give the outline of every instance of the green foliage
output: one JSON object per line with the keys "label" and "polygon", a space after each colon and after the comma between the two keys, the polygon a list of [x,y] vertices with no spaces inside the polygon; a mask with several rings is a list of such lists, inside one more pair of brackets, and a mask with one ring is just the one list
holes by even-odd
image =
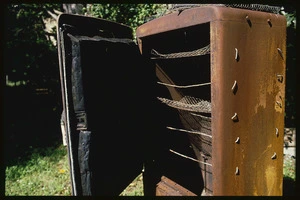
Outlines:
{"label": "green foliage", "polygon": [[16,5],[12,4],[7,5],[8,10],[6,23],[8,31],[8,33],[13,33],[7,35],[8,37],[7,39],[8,47],[18,46],[17,45],[23,42],[27,42],[31,44],[31,45],[36,43],[39,44],[44,44],[49,46],[53,48],[54,47],[50,44],[45,35],[43,19],[44,18],[50,17],[47,11],[52,11],[60,8],[60,4],[20,4]]}
{"label": "green foliage", "polygon": [[287,27],[291,27],[295,29],[296,29],[296,10],[291,8],[292,7],[288,7],[286,10],[283,6],[283,11],[282,9],[281,14],[285,16],[287,21]]}
{"label": "green foliage", "polygon": [[105,19],[113,21],[127,25],[133,28],[134,31],[139,25],[140,25],[151,18],[156,15],[156,16],[160,14],[166,10],[166,4],[88,4],[86,10],[85,9],[86,14],[91,16]]}
{"label": "green foliage", "polygon": [[4,73],[9,76],[9,80],[18,81],[22,80],[33,85],[39,86],[44,85],[50,80],[57,79],[58,75],[56,75],[57,71],[48,69],[52,68],[55,64],[57,67],[57,57],[56,48],[49,39],[49,35],[53,34],[55,37],[55,30],[52,30],[52,33],[46,33],[44,19],[50,17],[47,11],[51,11],[54,9],[60,9],[60,4],[8,4],[5,17],[5,43],[6,51]]}
{"label": "green foliage", "polygon": [[288,178],[295,181],[296,179],[296,160],[292,158],[285,158],[284,163],[283,172],[283,176],[286,178]]}

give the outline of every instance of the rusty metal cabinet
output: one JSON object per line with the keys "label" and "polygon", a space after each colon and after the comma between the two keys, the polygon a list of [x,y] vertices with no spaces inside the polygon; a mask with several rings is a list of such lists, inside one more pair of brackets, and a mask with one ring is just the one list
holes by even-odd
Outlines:
{"label": "rusty metal cabinet", "polygon": [[[137,36],[140,50],[143,56],[154,59],[158,80],[164,84],[168,91],[170,99],[160,98],[162,102],[172,107],[179,108],[179,114],[184,130],[176,129],[180,132],[184,131],[191,135],[190,139],[204,179],[204,191],[211,195],[282,195],[283,161],[283,151],[282,147],[284,124],[286,27],[285,18],[277,14],[234,8],[211,6],[193,8],[173,13],[151,21],[137,28]],[[209,111],[209,115],[197,115]],[[210,106],[206,105],[206,101],[210,102]]]}
{"label": "rusty metal cabinet", "polygon": [[[68,77],[73,73],[75,52],[70,49],[76,42],[82,44],[81,52],[86,51],[81,58],[89,60],[82,63],[84,77],[83,86],[85,93],[81,92],[81,96],[86,96],[85,105],[91,114],[87,115],[91,123],[95,143],[103,145],[107,148],[93,147],[91,160],[97,160],[99,154],[106,166],[105,170],[100,173],[102,165],[93,163],[97,166],[92,168],[95,174],[94,179],[105,179],[92,181],[97,195],[107,194],[114,195],[120,191],[108,189],[112,187],[122,188],[133,176],[124,176],[125,182],[118,185],[116,175],[109,182],[109,176],[103,176],[113,172],[108,165],[118,165],[118,158],[122,164],[132,162],[132,166],[120,171],[119,175],[128,171],[132,174],[143,171],[145,195],[173,195],[177,196],[204,195],[282,195],[283,166],[284,102],[285,95],[286,23],[285,17],[278,14],[223,6],[202,6],[175,11],[143,24],[136,31],[137,45],[132,45],[129,27],[102,20],[80,19],[82,25],[78,26],[74,20],[65,16],[61,23],[68,31],[59,30],[58,36],[65,40],[61,45],[66,46],[73,57],[65,59],[66,51],[61,49],[60,56],[68,62],[61,61],[61,75],[64,109],[68,111],[69,134],[74,136],[89,129],[79,130],[83,120],[74,109],[69,107],[80,97],[75,94],[79,90],[73,89],[73,100],[69,97],[74,84]],[[86,27],[85,23],[103,30],[119,35],[113,40],[101,39],[89,30],[77,32],[71,26]],[[110,147],[105,143],[119,137],[123,140],[116,143],[115,151],[122,151],[122,155],[112,154],[105,149]],[[98,59],[102,66],[102,55],[106,55],[107,66],[102,67],[99,74],[94,71]],[[80,178],[75,175],[81,171],[75,161],[74,175],[77,181],[74,187],[80,188]],[[94,99],[93,94],[105,85],[107,89],[100,89],[103,97]],[[108,132],[104,135],[101,123],[110,127]],[[100,112],[105,111],[101,121],[93,106]],[[115,116],[107,109],[116,107]],[[93,46],[92,54],[87,53],[89,45]],[[115,62],[122,55],[122,65]],[[119,159],[123,156],[129,157],[135,151],[131,159]],[[69,148],[70,155],[78,150]],[[79,140],[73,139],[68,142],[75,143]],[[105,189],[112,193],[99,192]],[[112,79],[117,86],[111,86]],[[75,31],[77,39],[72,38]],[[105,36],[101,38],[111,38],[111,35]],[[117,116],[115,124],[111,122]]]}

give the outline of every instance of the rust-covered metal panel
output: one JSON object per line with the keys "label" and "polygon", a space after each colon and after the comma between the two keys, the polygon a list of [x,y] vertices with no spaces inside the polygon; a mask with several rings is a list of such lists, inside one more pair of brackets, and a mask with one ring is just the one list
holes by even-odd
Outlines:
{"label": "rust-covered metal panel", "polygon": [[157,196],[195,196],[197,195],[188,190],[177,183],[164,176],[162,176],[161,181],[157,184],[156,195]]}
{"label": "rust-covered metal panel", "polygon": [[[181,124],[185,129],[176,129],[188,133],[195,158],[181,154],[182,157],[198,162],[200,167],[204,184],[203,194],[214,195],[282,195],[283,163],[283,152],[282,147],[283,139],[284,117],[285,80],[286,22],[284,16],[271,13],[219,6],[202,6],[179,11],[164,16],[144,24],[137,29],[137,38],[140,50],[144,57],[149,58],[155,54],[154,63],[158,80],[166,87],[170,100],[158,98],[164,103],[172,107],[177,108]],[[180,107],[183,103],[191,103],[194,99],[188,102],[187,94],[196,96],[211,102],[211,111],[207,117],[210,121],[206,124],[197,117],[191,108],[187,111],[182,111]],[[186,53],[191,54],[203,50],[208,41],[211,55],[201,54],[199,59],[187,58]],[[194,87],[197,81],[203,85],[208,81],[211,85],[207,89],[181,89],[185,83],[189,82]],[[200,131],[201,137],[189,134],[195,130]],[[172,61],[166,61],[169,57]]]}
{"label": "rust-covered metal panel", "polygon": [[[213,195],[282,195],[283,163],[283,152],[282,145],[283,141],[284,119],[285,80],[286,22],[284,16],[274,14],[238,9],[233,9],[230,13],[220,8],[219,18],[211,22],[211,77],[212,85],[211,89],[212,101],[213,163]],[[234,16],[234,20],[227,20],[227,14]]]}
{"label": "rust-covered metal panel", "polygon": [[209,22],[214,20],[216,18],[215,14],[217,13],[218,7],[210,6],[206,6],[208,7],[201,7],[193,8],[183,11],[179,13],[177,12],[169,14],[153,20],[142,25],[138,27],[136,34],[137,38],[142,38],[147,36],[161,33],[174,30],[191,26]]}

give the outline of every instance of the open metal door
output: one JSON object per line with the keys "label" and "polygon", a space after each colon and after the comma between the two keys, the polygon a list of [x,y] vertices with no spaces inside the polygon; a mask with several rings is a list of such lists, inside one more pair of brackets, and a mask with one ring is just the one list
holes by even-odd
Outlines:
{"label": "open metal door", "polygon": [[146,71],[140,69],[142,61],[138,48],[132,37],[132,29],[127,26],[106,20],[76,15],[63,14],[59,16],[57,27],[59,63],[63,106],[64,113],[63,118],[65,124],[72,185],[72,194],[76,196],[85,195],[118,195],[142,172],[143,164],[144,141],[145,113],[141,110],[147,81],[145,77],[140,75]]}

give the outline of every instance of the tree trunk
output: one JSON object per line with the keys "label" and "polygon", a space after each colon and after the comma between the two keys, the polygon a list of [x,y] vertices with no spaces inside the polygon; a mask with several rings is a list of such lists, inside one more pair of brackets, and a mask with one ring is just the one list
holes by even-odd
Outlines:
{"label": "tree trunk", "polygon": [[83,4],[63,4],[63,8],[65,13],[72,14],[83,14],[83,10],[84,6]]}

